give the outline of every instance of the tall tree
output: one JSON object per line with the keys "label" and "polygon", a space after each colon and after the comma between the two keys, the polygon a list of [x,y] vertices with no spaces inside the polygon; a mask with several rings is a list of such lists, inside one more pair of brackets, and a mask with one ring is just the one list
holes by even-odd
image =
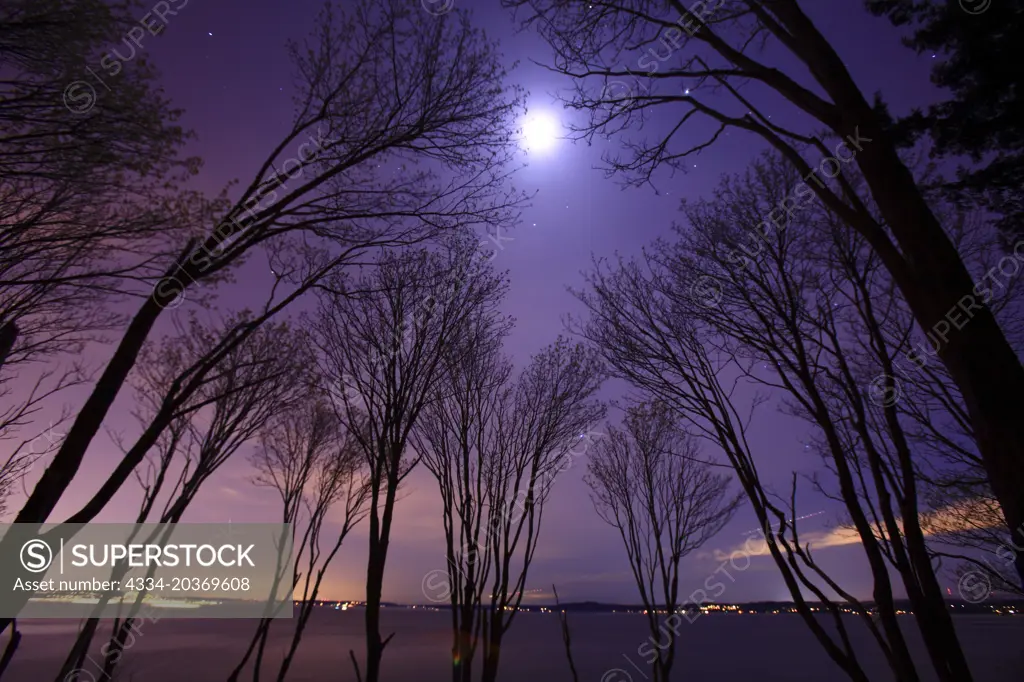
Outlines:
{"label": "tall tree", "polygon": [[430,584],[428,588],[441,590],[435,601],[450,603],[452,626],[452,682],[468,682],[472,680],[483,624],[483,605],[492,565],[492,545],[485,541],[490,527],[489,512],[503,510],[506,505],[492,501],[505,498],[495,461],[499,458],[499,425],[511,399],[512,364],[502,355],[502,342],[511,327],[501,319],[475,321],[476,330],[468,348],[452,347],[446,355],[442,376],[412,435],[412,445],[438,484],[442,505],[446,566],[444,584]]}
{"label": "tall tree", "polygon": [[[339,422],[337,413],[315,385],[310,385],[312,393],[292,408],[275,417],[260,436],[260,445],[252,460],[255,472],[254,484],[275,489],[282,502],[282,523],[292,526],[293,574],[287,577],[291,582],[291,591],[300,602],[290,640],[276,675],[277,682],[283,682],[291,666],[316,603],[325,573],[351,530],[364,518],[368,490],[363,476],[364,460],[354,441]],[[253,637],[240,662],[228,677],[229,682],[237,680],[254,652],[253,679],[258,680],[262,669],[270,630],[275,621],[271,617],[259,620]],[[327,515],[340,506],[341,515],[337,530],[330,530],[337,523]]]}
{"label": "tall tree", "polygon": [[[829,656],[854,682],[868,682],[869,678],[859,660],[860,653],[852,647],[842,607],[852,607],[872,634],[887,660],[891,655],[891,647],[880,634],[866,607],[840,588],[838,600],[829,595],[838,585],[821,570],[802,543],[797,531],[795,490],[788,505],[771,492],[771,485],[761,478],[748,425],[746,405],[738,404],[729,385],[723,385],[722,368],[705,345],[705,331],[682,316],[672,314],[672,306],[633,263],[616,271],[596,273],[591,282],[593,297],[586,300],[591,316],[585,334],[602,350],[614,372],[668,405],[695,428],[697,433],[720,446],[734,469],[764,534],[765,547],[777,566],[799,615]],[[715,586],[706,584],[707,588],[695,590],[688,599],[697,606],[718,595],[706,593]],[[812,610],[811,599],[819,602],[831,628]],[[756,546],[747,548],[753,554],[762,548]]]}
{"label": "tall tree", "polygon": [[321,354],[323,374],[335,390],[335,404],[366,463],[369,490],[368,515],[369,528],[365,618],[366,636],[365,681],[379,682],[383,651],[393,634],[382,639],[380,615],[384,576],[399,486],[420,459],[407,452],[411,433],[444,373],[444,362],[453,348],[465,351],[479,319],[493,316],[507,284],[492,272],[475,239],[459,238],[444,249],[417,249],[383,254],[373,269],[350,282],[339,276],[324,285],[317,316],[310,324]]}
{"label": "tall tree", "polygon": [[[726,452],[762,525],[772,555],[803,618],[824,648],[854,681],[868,678],[846,636],[839,605],[853,610],[867,627],[897,679],[922,679],[896,609],[897,579],[913,604],[914,616],[939,679],[950,681],[972,678],[937,579],[921,522],[923,453],[911,438],[908,398],[895,399],[896,363],[912,340],[912,317],[874,252],[833,213],[812,209],[769,234],[758,230],[761,209],[786,197],[800,178],[784,160],[770,155],[739,176],[725,178],[712,199],[684,204],[688,225],[678,227],[676,239],[659,241],[640,261],[597,266],[590,278],[591,290],[580,294],[592,314],[583,332],[599,346],[617,372],[667,404]],[[823,467],[811,479],[817,489],[843,505],[850,521],[844,529],[859,542],[872,575],[874,604],[871,610],[822,569],[797,531],[796,473],[788,510],[775,501],[760,476],[745,412],[771,397],[779,398],[786,411],[809,422],[814,431],[807,451],[821,455]],[[833,617],[839,634],[827,632],[808,607],[805,594],[813,594]],[[771,391],[748,400],[738,386]],[[939,425],[946,421],[938,410],[930,413]]]}
{"label": "tall tree", "polygon": [[643,655],[650,657],[655,682],[669,682],[675,658],[680,624],[679,567],[682,559],[712,538],[732,517],[741,498],[728,494],[729,476],[713,474],[712,465],[700,459],[700,448],[695,438],[680,426],[674,413],[664,405],[653,403],[628,408],[622,429],[611,427],[606,437],[598,441],[588,463],[588,481],[596,510],[604,521],[619,531],[645,611],[651,644]]}
{"label": "tall tree", "polygon": [[[87,343],[106,339],[124,320],[113,306],[146,291],[180,247],[179,243],[205,219],[210,219],[217,205],[181,188],[181,182],[198,169],[197,160],[179,156],[187,135],[176,123],[179,114],[160,93],[156,73],[141,56],[118,80],[118,87],[90,100],[88,108],[65,106],[68,88],[85,88],[104,51],[121,39],[133,24],[130,4],[121,2],[46,0],[31,2],[15,0],[0,7],[0,183],[0,437],[12,438],[51,395],[86,379],[73,359]],[[9,473],[39,457],[30,455],[13,458],[5,470]],[[43,441],[29,437],[36,453]]]}
{"label": "tall tree", "polygon": [[544,503],[556,478],[592,441],[580,442],[604,413],[604,407],[592,398],[604,376],[604,368],[593,353],[560,339],[533,357],[529,365],[512,381],[511,366],[501,355],[502,325],[478,324],[465,351],[450,356],[441,380],[414,433],[413,445],[438,483],[441,495],[446,546],[447,594],[452,609],[452,682],[469,682],[478,651],[482,660],[480,680],[491,682],[497,678],[502,644],[521,603],[540,534]]}
{"label": "tall tree", "polygon": [[[176,407],[170,427],[163,431],[148,468],[148,476],[137,475],[144,489],[135,523],[178,524],[206,482],[280,411],[296,405],[304,391],[303,374],[311,364],[302,360],[309,355],[299,336],[285,324],[267,324],[219,361],[190,400]],[[142,431],[150,429],[155,415],[165,408],[169,389],[219,340],[225,326],[230,328],[243,314],[210,325],[194,317],[161,342],[147,345],[143,352],[145,360],[133,377],[137,403],[135,414]],[[126,644],[146,593],[141,591],[124,618],[114,618],[110,638],[103,648],[103,673],[111,680],[118,664],[124,659]],[[91,617],[80,631],[56,679],[78,680],[100,619]],[[114,567],[110,580],[121,582],[130,568],[127,564]],[[166,530],[163,535],[141,539],[145,542],[167,542]],[[99,608],[109,601],[105,596]]]}
{"label": "tall tree", "polygon": [[[670,125],[657,128],[655,139],[629,140],[625,159],[609,159],[610,168],[637,182],[649,182],[658,168],[684,169],[691,157],[710,147],[730,127],[754,133],[783,155],[804,181],[760,219],[770,230],[814,196],[867,241],[897,284],[921,330],[953,329],[949,317],[965,312],[971,320],[936,344],[936,351],[962,394],[993,491],[1001,505],[1008,528],[1024,525],[1024,408],[1024,368],[989,308],[992,284],[975,281],[900,155],[888,123],[858,87],[838,53],[795,0],[727,0],[691,4],[681,0],[504,0],[504,4],[526,10],[525,23],[534,27],[555,48],[554,69],[574,80],[575,89],[567,104],[590,115],[578,132],[583,137],[627,131],[658,109],[672,111]],[[792,59],[792,69],[772,66],[785,60],[756,56],[764,45]],[[842,167],[854,163],[865,183],[856,189]],[[773,119],[760,108],[759,89],[771,103]],[[792,107],[787,125],[779,101]],[[1024,577],[1024,552],[1017,559],[1017,569]],[[698,118],[711,124],[702,131],[694,123]]]}
{"label": "tall tree", "polygon": [[557,477],[572,465],[573,460],[585,454],[596,438],[590,427],[604,416],[605,406],[592,399],[605,377],[605,368],[598,355],[582,344],[560,338],[536,355],[518,377],[508,410],[498,423],[498,451],[493,474],[497,479],[485,542],[490,544],[493,571],[489,602],[483,624],[483,666],[480,680],[491,682],[497,677],[504,636],[512,625],[523,599],[528,571],[539,540],[544,504]]}
{"label": "tall tree", "polygon": [[[815,434],[809,447],[821,455],[828,474],[817,479],[821,490],[844,505],[875,578],[875,601],[902,678],[916,674],[899,626],[887,561],[898,575],[940,680],[970,680],[970,673],[939,584],[920,520],[924,505],[921,475],[926,453],[914,447],[907,425],[907,397],[896,394],[910,368],[896,369],[914,337],[913,323],[901,296],[864,240],[828,211],[809,210],[771,235],[753,234],[758,206],[779,202],[800,180],[785,161],[771,154],[754,165],[746,175],[727,178],[713,200],[686,204],[686,214],[691,228],[664,255],[656,256],[658,274],[682,306],[681,292],[694,291],[698,281],[717,282],[723,295],[713,308],[694,301],[688,311],[723,339],[712,346],[735,362],[749,379],[770,389],[781,388],[789,411],[811,423]],[[930,414],[939,430],[949,428],[944,414],[936,410]]]}

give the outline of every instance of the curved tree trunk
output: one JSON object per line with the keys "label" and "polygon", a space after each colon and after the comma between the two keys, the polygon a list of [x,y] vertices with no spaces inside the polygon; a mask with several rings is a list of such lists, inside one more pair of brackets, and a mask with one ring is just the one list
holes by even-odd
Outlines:
{"label": "curved tree trunk", "polygon": [[[994,291],[1004,286],[1008,276],[992,272],[976,285],[956,249],[929,207],[918,186],[874,112],[834,49],[793,0],[785,0],[772,6],[795,39],[792,48],[805,63],[811,65],[816,79],[835,103],[840,119],[829,124],[840,136],[857,135],[865,141],[855,159],[884,220],[895,239],[899,252],[875,245],[884,235],[865,234],[898,284],[918,324],[928,334],[935,351],[948,370],[963,397],[986,472],[1010,532],[1024,527],[1024,398],[1024,367],[986,304]],[[1017,554],[1014,561],[1019,575],[1024,582],[1024,555]],[[1024,253],[1015,254],[1019,272]]]}

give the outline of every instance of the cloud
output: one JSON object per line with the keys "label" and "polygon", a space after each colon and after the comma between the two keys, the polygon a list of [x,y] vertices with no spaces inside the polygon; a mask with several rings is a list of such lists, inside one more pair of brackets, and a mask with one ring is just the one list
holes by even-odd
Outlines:
{"label": "cloud", "polygon": [[[977,529],[999,527],[1004,523],[998,504],[993,500],[986,498],[977,498],[954,503],[934,512],[920,515],[920,522],[925,536],[936,536]],[[843,525],[829,529],[805,532],[800,530],[799,537],[801,545],[810,545],[811,550],[817,550],[859,544],[861,540],[860,535],[853,526]],[[713,554],[716,561],[725,561],[738,554],[744,554],[748,556],[768,556],[770,552],[763,538],[752,535],[744,543],[729,550],[714,550]],[[875,537],[882,537],[881,529],[875,527]],[[902,526],[902,519],[898,519],[898,523]]]}
{"label": "cloud", "polygon": [[[859,543],[861,538],[854,528],[846,526],[841,526],[830,530],[805,532],[801,531],[799,535],[801,545],[810,545],[812,550],[849,545]],[[716,561],[726,561],[737,555],[744,555],[753,557],[771,555],[767,545],[763,537],[751,536],[742,544],[735,547],[728,551],[714,550],[714,557]]]}
{"label": "cloud", "polygon": [[973,530],[989,529],[1002,527],[1005,523],[999,503],[993,498],[980,497],[958,501],[930,514],[923,515],[921,519],[921,525],[927,535],[941,535]]}

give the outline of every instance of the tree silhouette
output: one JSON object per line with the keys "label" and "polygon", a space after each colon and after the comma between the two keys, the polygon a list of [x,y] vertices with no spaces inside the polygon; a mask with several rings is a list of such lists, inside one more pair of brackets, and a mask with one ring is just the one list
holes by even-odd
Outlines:
{"label": "tree silhouette", "polygon": [[[767,209],[760,221],[769,232],[814,197],[867,240],[901,291],[919,327],[927,332],[944,330],[934,349],[962,394],[992,490],[1001,505],[1008,528],[1024,525],[1024,423],[1017,417],[1024,409],[1024,368],[988,306],[997,283],[975,281],[902,158],[887,121],[860,90],[837,52],[795,0],[725,0],[692,4],[679,0],[578,0],[503,0],[504,5],[524,10],[523,23],[536,29],[555,50],[553,70],[572,79],[574,88],[566,104],[589,115],[576,131],[579,137],[627,135],[625,158],[608,158],[608,169],[634,183],[649,183],[658,167],[682,171],[691,157],[711,147],[728,129],[747,131],[760,137],[792,165],[802,181],[782,202]],[[673,110],[673,124],[654,128],[653,139],[634,139],[627,134],[644,123],[655,108]],[[759,92],[769,97],[776,115],[779,103],[790,106],[788,125],[777,115],[773,120],[759,108]],[[763,49],[778,49],[798,66],[779,69],[757,55]],[[844,166],[856,167],[864,187],[857,187]],[[1024,578],[1024,555],[1017,556],[1017,570]],[[969,315],[969,323],[952,325],[963,314]],[[985,278],[1003,279],[993,270]]]}
{"label": "tree silhouette", "polygon": [[[540,534],[544,505],[556,478],[593,444],[591,428],[602,416],[605,408],[592,398],[605,374],[594,353],[560,339],[534,356],[520,374],[513,378],[511,364],[501,356],[501,341],[505,330],[500,322],[477,321],[466,347],[448,355],[444,373],[413,434],[413,445],[438,483],[442,501],[446,549],[445,591],[435,601],[449,601],[452,611],[453,680],[471,681],[476,653],[482,654],[481,681],[492,682],[497,678],[503,640],[517,615]],[[424,581],[425,589],[442,586]]]}
{"label": "tree silhouette", "polygon": [[[130,321],[54,456],[15,519],[22,524],[45,522],[74,478],[88,449],[131,371],[154,324],[165,310],[205,283],[215,283],[258,247],[271,246],[275,258],[291,258],[289,274],[278,278],[274,300],[253,320],[226,331],[222,351],[235,345],[334,269],[371,249],[420,243],[454,228],[502,229],[512,223],[520,197],[505,186],[504,164],[511,149],[512,119],[518,109],[518,93],[505,87],[497,53],[461,12],[439,18],[396,1],[380,3],[362,0],[338,16],[329,5],[321,14],[307,47],[291,46],[298,77],[298,102],[293,127],[270,152],[247,186],[214,223],[175,244],[175,258],[160,264],[161,273]],[[125,478],[146,453],[137,450],[118,467],[118,478]],[[10,561],[17,534],[4,536],[0,562]],[[92,506],[78,515],[88,521],[99,510]],[[154,421],[151,443],[160,434]],[[430,161],[416,168],[414,161]]]}
{"label": "tree silhouette", "polygon": [[382,654],[393,634],[383,639],[380,632],[380,614],[383,582],[398,489],[420,458],[407,452],[412,432],[444,371],[444,359],[452,349],[464,349],[480,316],[491,315],[506,286],[481,259],[475,239],[455,238],[446,249],[413,249],[382,255],[373,270],[350,282],[339,275],[323,285],[318,313],[310,325],[322,358],[321,370],[333,391],[333,401],[365,461],[369,488],[368,514],[369,536],[365,616],[366,636],[365,681],[379,681]]}
{"label": "tree silhouette", "polygon": [[588,463],[588,479],[595,507],[603,520],[619,531],[643,605],[650,636],[645,656],[649,656],[655,682],[668,682],[675,659],[677,641],[683,618],[680,614],[679,566],[682,559],[705,544],[729,522],[737,508],[740,498],[728,496],[729,476],[714,474],[711,465],[701,460],[698,442],[680,426],[671,410],[655,403],[628,408],[622,429],[610,428],[607,437],[598,441]]}

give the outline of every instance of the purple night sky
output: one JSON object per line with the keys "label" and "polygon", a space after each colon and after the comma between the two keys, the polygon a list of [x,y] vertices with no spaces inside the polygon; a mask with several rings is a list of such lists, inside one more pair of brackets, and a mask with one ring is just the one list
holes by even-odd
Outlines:
{"label": "purple night sky", "polygon": [[[551,148],[522,157],[528,165],[516,174],[515,186],[537,194],[493,263],[510,274],[511,286],[504,310],[517,321],[506,350],[520,363],[565,331],[564,316],[581,312],[567,288],[579,286],[592,256],[633,255],[677,221],[679,200],[708,195],[723,174],[742,170],[762,146],[759,139],[736,130],[692,161],[687,173],[657,178],[657,188],[625,189],[598,168],[603,153],[616,151],[621,140],[575,144],[561,139]],[[145,36],[144,51],[160,70],[167,95],[185,112],[182,123],[198,134],[189,151],[205,159],[196,187],[215,194],[234,178],[247,183],[272,146],[287,132],[292,117],[291,68],[284,46],[288,39],[303,39],[310,29],[322,0],[178,0],[179,10],[159,37]],[[557,480],[544,511],[544,526],[528,586],[536,599],[547,600],[553,582],[565,601],[637,602],[636,591],[617,532],[597,518],[582,480],[586,457],[579,457]],[[936,94],[928,79],[930,55],[917,56],[899,43],[899,35],[886,20],[870,17],[859,0],[830,0],[808,3],[807,11],[839,53],[865,93],[881,92],[896,115],[927,103]],[[423,467],[410,477],[396,511],[384,595],[387,601],[425,602],[420,586],[426,572],[445,567],[437,485]],[[507,60],[521,62],[509,78],[529,90],[529,109],[569,121],[555,95],[570,84],[533,63],[549,61],[550,49],[532,32],[516,33],[512,18],[493,1],[456,0],[459,7],[473,6],[474,20],[500,41]],[[276,521],[280,513],[272,495],[251,485],[243,450],[204,487],[184,522]],[[818,465],[817,456],[804,451],[804,426],[764,404],[754,420],[754,439],[761,475],[785,492],[793,469],[810,472]],[[745,508],[710,544],[685,560],[680,589],[685,596],[704,582],[757,524]],[[719,601],[784,600],[790,599],[771,559],[755,556],[747,569],[738,559]],[[104,480],[121,453],[106,434],[96,438],[79,475],[50,521],[64,520]],[[325,597],[362,599],[367,549],[365,523],[348,538],[329,575]],[[836,546],[815,552],[822,564],[854,595],[869,596],[871,582],[858,546]],[[217,304],[224,312],[257,304],[271,281],[259,254],[239,272],[238,283],[221,289]],[[803,522],[802,535],[823,537],[841,518],[833,506],[806,490],[798,512],[816,515]],[[140,490],[130,482],[97,521],[126,521],[133,515]],[[107,421],[107,428],[134,436],[130,391],[125,390]],[[171,329],[172,316],[185,316],[188,305],[165,313],[153,338]],[[89,386],[62,395],[69,408],[79,406]],[[87,358],[94,366],[103,362],[113,348],[101,345]],[[605,398],[621,397],[621,386],[610,382]],[[47,463],[44,459],[28,477],[30,486]],[[793,114],[789,109],[778,109],[780,123]],[[610,419],[617,422],[621,413],[612,409]]]}

